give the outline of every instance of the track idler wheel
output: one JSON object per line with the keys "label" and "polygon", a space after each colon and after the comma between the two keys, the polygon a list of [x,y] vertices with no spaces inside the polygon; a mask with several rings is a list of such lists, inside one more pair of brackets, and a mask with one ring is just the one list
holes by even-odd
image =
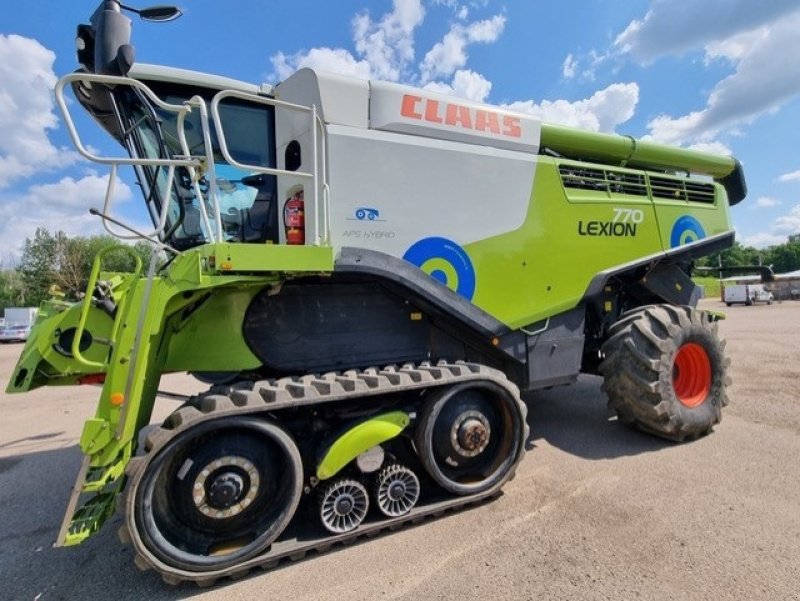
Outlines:
{"label": "track idler wheel", "polygon": [[250,417],[229,417],[203,423],[179,433],[161,449],[145,467],[143,475],[134,479],[132,514],[131,531],[154,560],[175,568],[196,572],[214,571],[237,565],[265,551],[286,527],[294,514],[302,494],[303,472],[300,454],[290,434],[275,423]]}
{"label": "track idler wheel", "polygon": [[449,492],[462,495],[482,492],[505,480],[510,476],[519,456],[523,451],[525,427],[524,412],[517,398],[508,390],[492,382],[481,381],[458,384],[434,392],[425,405],[415,431],[415,445],[423,466],[436,483]]}
{"label": "track idler wheel", "polygon": [[374,494],[378,508],[386,517],[397,517],[407,514],[417,503],[420,493],[420,485],[417,476],[407,467],[398,464],[394,464],[384,468],[377,476]]}
{"label": "track idler wheel", "polygon": [[323,489],[320,498],[320,518],[324,527],[329,531],[336,534],[349,532],[357,528],[362,522],[366,516],[369,508],[369,499],[366,488],[358,481],[350,479],[340,479],[330,484]]}

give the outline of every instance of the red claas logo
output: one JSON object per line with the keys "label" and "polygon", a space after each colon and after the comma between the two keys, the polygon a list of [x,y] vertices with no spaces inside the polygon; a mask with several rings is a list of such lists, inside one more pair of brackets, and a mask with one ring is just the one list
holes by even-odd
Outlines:
{"label": "red claas logo", "polygon": [[522,132],[519,118],[484,109],[474,109],[470,107],[452,103],[448,103],[413,95],[407,94],[402,98],[401,113],[403,117],[471,130],[514,138],[522,137]]}

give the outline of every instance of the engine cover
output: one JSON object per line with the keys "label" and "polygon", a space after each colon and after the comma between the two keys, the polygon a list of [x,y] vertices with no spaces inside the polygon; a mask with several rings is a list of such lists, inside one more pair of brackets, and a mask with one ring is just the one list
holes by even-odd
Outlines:
{"label": "engine cover", "polygon": [[376,283],[287,283],[276,296],[264,291],[254,298],[246,313],[244,325],[244,338],[250,349],[269,368],[281,373],[326,371],[431,359],[451,356],[462,357],[465,347],[432,326],[429,319],[419,308]]}

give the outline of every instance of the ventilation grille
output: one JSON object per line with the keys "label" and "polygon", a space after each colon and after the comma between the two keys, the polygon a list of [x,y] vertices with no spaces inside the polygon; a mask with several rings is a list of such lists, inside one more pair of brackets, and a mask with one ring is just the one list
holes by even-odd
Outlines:
{"label": "ventilation grille", "polygon": [[567,165],[559,165],[559,172],[565,188],[645,197],[649,195],[656,198],[712,204],[715,202],[715,188],[713,184],[691,180],[650,176],[648,185],[644,173],[626,172],[607,169]]}
{"label": "ventilation grille", "polygon": [[624,172],[602,169],[561,165],[559,169],[563,184],[567,188],[598,191],[609,193],[643,196],[648,195],[645,179],[643,174]]}
{"label": "ventilation grille", "polygon": [[653,197],[658,198],[713,204],[715,199],[715,190],[713,184],[686,180],[650,176],[650,184]]}

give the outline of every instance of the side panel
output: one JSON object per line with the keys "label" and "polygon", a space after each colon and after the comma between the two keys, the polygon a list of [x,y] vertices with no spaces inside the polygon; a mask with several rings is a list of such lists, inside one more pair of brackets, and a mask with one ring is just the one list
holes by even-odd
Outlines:
{"label": "side panel", "polygon": [[[476,242],[465,247],[475,263],[477,272],[482,274],[482,282],[474,301],[515,329],[574,308],[579,302],[593,276],[603,270],[646,256],[661,253],[662,247],[652,204],[648,199],[630,198],[620,196],[588,197],[572,196],[567,200],[555,159],[540,156],[530,210],[523,225],[515,231]],[[631,222],[632,211],[639,211],[634,218],[638,223]]]}
{"label": "side panel", "polygon": [[678,247],[697,240],[732,230],[728,205],[725,192],[721,185],[714,185],[715,194],[713,203],[705,203],[659,198],[653,199],[657,212],[661,234],[666,249]]}
{"label": "side panel", "polygon": [[445,238],[462,245],[519,228],[527,217],[537,160],[537,156],[511,151],[377,131],[328,126],[331,197],[331,229],[333,246],[338,249],[344,246],[356,246],[402,257],[413,244],[430,237]]}
{"label": "side panel", "polygon": [[[337,253],[345,246],[381,251],[414,264],[514,330],[577,307],[596,274],[645,259],[650,262],[666,257],[665,251],[707,236],[722,235],[731,230],[724,192],[720,185],[619,167],[611,167],[425,137],[336,126],[328,126],[332,243]],[[683,200],[673,199],[672,192],[683,194]]]}
{"label": "side panel", "polygon": [[328,130],[331,195],[332,242],[337,252],[345,246],[375,250],[411,261],[511,328],[518,328],[576,307],[595,273],[664,251],[652,201],[647,197],[615,195],[566,196],[555,159],[499,149],[385,132],[330,126]]}

